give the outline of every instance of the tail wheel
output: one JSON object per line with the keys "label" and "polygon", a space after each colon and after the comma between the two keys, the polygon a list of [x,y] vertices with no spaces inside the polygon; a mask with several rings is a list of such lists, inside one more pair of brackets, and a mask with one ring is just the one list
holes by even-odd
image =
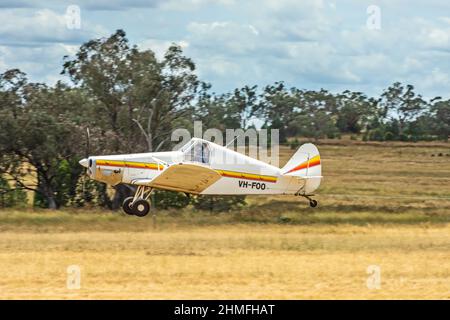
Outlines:
{"label": "tail wheel", "polygon": [[149,213],[150,209],[150,203],[147,201],[143,199],[139,199],[134,202],[132,209],[135,215],[139,217],[143,217],[147,215]]}
{"label": "tail wheel", "polygon": [[310,199],[310,207],[315,208],[313,207],[317,207],[318,203],[317,201],[312,199],[311,201]]}
{"label": "tail wheel", "polygon": [[133,197],[128,197],[123,201],[122,208],[123,210],[126,214],[131,215],[135,215],[135,210],[134,212],[132,205],[131,207],[132,200],[133,202]]}

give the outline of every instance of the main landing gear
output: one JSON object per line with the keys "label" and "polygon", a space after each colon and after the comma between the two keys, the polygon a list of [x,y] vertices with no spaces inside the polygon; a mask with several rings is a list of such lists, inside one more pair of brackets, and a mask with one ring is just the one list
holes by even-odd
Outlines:
{"label": "main landing gear", "polygon": [[150,209],[150,204],[149,199],[152,191],[152,187],[143,186],[139,186],[134,196],[135,197],[129,197],[125,199],[122,205],[122,208],[125,213],[129,215],[134,215],[140,217],[144,217],[149,213]]}

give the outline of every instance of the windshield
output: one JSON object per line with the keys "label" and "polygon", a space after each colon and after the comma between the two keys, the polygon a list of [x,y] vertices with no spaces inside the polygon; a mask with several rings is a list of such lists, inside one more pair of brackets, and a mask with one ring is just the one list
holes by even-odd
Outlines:
{"label": "windshield", "polygon": [[209,143],[204,141],[198,140],[192,140],[192,141],[182,148],[181,150],[184,154],[184,161],[195,162],[207,164],[209,164],[210,160],[210,148]]}
{"label": "windshield", "polygon": [[195,140],[192,139],[188,141],[185,145],[181,147],[180,151],[184,153],[186,151],[194,144]]}

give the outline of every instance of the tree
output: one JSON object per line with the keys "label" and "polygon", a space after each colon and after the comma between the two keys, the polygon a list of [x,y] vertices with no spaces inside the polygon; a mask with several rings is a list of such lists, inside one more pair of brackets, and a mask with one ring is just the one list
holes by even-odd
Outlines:
{"label": "tree", "polygon": [[337,122],[336,124],[339,130],[344,133],[353,133],[357,134],[361,132],[362,128],[366,130],[372,120],[378,116],[378,108],[377,101],[372,98],[367,98],[367,96],[360,92],[352,92],[347,90],[337,96]]}
{"label": "tree", "polygon": [[320,91],[313,91],[295,90],[295,95],[298,100],[298,104],[296,110],[295,125],[300,135],[317,139],[326,137],[333,138],[337,135],[338,131],[336,125],[336,114],[337,106],[336,99],[332,94],[325,90],[321,89]]}
{"label": "tree", "polygon": [[[26,82],[26,78],[23,73],[9,70],[0,76],[0,89],[3,97],[7,97],[7,103],[1,105],[0,115],[2,119],[0,131],[0,174],[6,174],[14,180],[18,188],[32,190],[43,198],[47,207],[54,209],[63,204],[58,199],[58,193],[61,189],[61,183],[58,179],[61,163],[70,161],[74,158],[79,158],[81,129],[64,113],[65,106],[70,105],[70,98],[65,90],[61,90],[60,86],[50,88],[43,84],[31,83]],[[37,180],[36,184],[24,184],[24,177],[34,175]],[[81,174],[81,169],[74,170]],[[11,83],[18,84],[10,87]],[[60,104],[64,100],[64,105]]]}
{"label": "tree", "polygon": [[450,100],[446,100],[436,99],[433,104],[431,108],[431,114],[433,119],[434,124],[433,128],[434,133],[439,136],[439,138],[443,139],[447,141],[450,135]]}
{"label": "tree", "polygon": [[242,88],[237,88],[232,92],[218,95],[209,93],[211,86],[205,83],[201,83],[200,89],[198,93],[198,98],[192,118],[200,121],[209,128],[215,128],[224,131],[227,129],[236,129],[240,128],[247,129],[254,118],[258,107],[257,86],[250,87],[246,86]]}
{"label": "tree", "polygon": [[395,82],[394,84],[385,90],[381,96],[381,105],[385,110],[386,114],[392,118],[398,120],[399,128],[399,135],[403,136],[406,127],[409,121],[413,120],[417,116],[426,109],[427,105],[426,101],[422,99],[422,95],[416,95],[413,85],[409,85],[403,86],[400,82]]}
{"label": "tree", "polygon": [[[173,45],[168,48],[162,61],[158,64],[158,68],[154,70],[145,70],[145,59],[141,59],[140,56],[144,57],[150,55],[149,50],[141,53],[137,52],[134,57],[136,62],[133,65],[135,69],[133,73],[133,85],[130,89],[130,97],[135,111],[135,115],[132,120],[139,128],[141,134],[144,136],[147,143],[147,151],[158,151],[164,145],[169,145],[169,139],[172,131],[176,124],[183,121],[183,118],[189,114],[193,107],[192,103],[197,95],[198,88],[200,83],[195,74],[195,65],[192,60],[184,56],[181,47]],[[159,82],[154,82],[156,78]]]}
{"label": "tree", "polygon": [[272,85],[266,86],[260,96],[260,101],[257,109],[255,113],[264,120],[264,128],[269,129],[279,129],[279,135],[280,143],[286,142],[286,138],[289,136],[295,135],[297,129],[296,125],[293,121],[295,117],[295,111],[298,104],[298,99],[293,95],[292,91],[287,90],[283,82],[277,82]]}
{"label": "tree", "polygon": [[132,53],[127,41],[125,34],[122,30],[118,30],[117,32],[107,39],[98,39],[89,41],[81,46],[74,60],[70,60],[65,55],[62,74],[68,74],[74,83],[90,93],[98,102],[98,107],[97,114],[104,118],[107,123],[107,128],[112,131],[113,144],[111,147],[113,152],[119,152],[121,149],[121,138],[123,138],[120,131],[119,116],[120,111],[126,107],[125,102],[125,95],[131,83],[131,62],[128,56]]}

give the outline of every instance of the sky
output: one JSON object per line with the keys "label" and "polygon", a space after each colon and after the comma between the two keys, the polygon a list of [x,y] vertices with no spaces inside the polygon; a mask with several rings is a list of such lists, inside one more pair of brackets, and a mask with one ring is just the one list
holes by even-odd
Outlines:
{"label": "sky", "polygon": [[342,0],[336,1],[314,0],[305,1],[297,0],[99,0],[49,0],[45,1],[25,0],[0,0],[0,72],[13,68],[20,68],[31,80],[52,84],[65,77],[60,75],[64,55],[73,55],[81,44],[93,38],[107,37],[118,29],[124,29],[131,43],[143,49],[152,49],[160,58],[171,43],[176,43],[183,47],[185,54],[195,61],[199,78],[212,84],[213,91],[223,93],[245,85],[263,86],[283,80],[288,87],[317,90],[322,88],[335,92],[346,90],[361,91],[371,96],[377,96],[392,83],[398,81],[415,85],[418,93],[428,98],[439,96],[450,98],[450,2],[433,0],[423,1],[389,0]]}

